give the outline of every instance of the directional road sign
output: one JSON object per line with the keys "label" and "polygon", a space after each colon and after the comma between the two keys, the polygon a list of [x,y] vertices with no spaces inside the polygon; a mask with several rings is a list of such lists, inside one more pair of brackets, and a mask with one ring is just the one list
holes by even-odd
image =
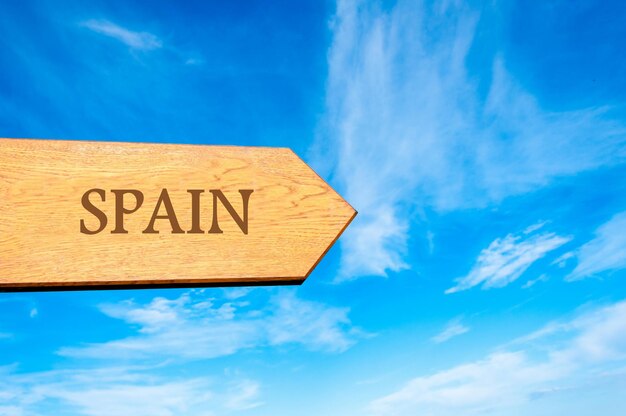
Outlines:
{"label": "directional road sign", "polygon": [[18,139],[0,139],[0,291],[171,286],[172,287],[271,284],[299,284],[305,279],[355,216],[355,210],[288,148],[152,144]]}

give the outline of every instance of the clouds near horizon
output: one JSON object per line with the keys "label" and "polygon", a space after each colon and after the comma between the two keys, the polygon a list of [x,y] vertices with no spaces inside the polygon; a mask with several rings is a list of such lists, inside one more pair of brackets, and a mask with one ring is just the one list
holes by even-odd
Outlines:
{"label": "clouds near horizon", "polygon": [[[626,300],[581,312],[569,321],[551,323],[534,333],[517,341],[514,345],[505,346],[481,359],[415,378],[409,381],[396,391],[373,401],[369,408],[371,414],[390,416],[422,414],[433,415],[476,415],[488,412],[495,415],[507,415],[517,411],[521,415],[533,402],[562,391],[583,391],[595,384],[601,384],[615,376],[623,380],[626,374],[613,374],[605,370],[625,364],[626,354]],[[618,409],[613,408],[613,414],[619,414]],[[587,409],[578,414],[586,414]],[[539,407],[550,409],[545,405]]]}
{"label": "clouds near horizon", "polygon": [[[25,373],[20,373],[14,368],[8,368],[0,372],[0,413],[7,416],[22,416],[42,414],[49,414],[45,409],[55,409],[55,413],[89,416],[105,416],[127,414],[142,416],[173,416],[181,414],[203,416],[212,415],[218,408],[222,414],[254,408],[263,405],[259,399],[260,387],[258,382],[243,377],[227,376],[216,374],[199,377],[184,377],[164,376],[155,374],[157,368],[133,366],[127,367],[114,367],[104,368],[78,368]],[[216,382],[217,377],[222,379],[221,383]]]}

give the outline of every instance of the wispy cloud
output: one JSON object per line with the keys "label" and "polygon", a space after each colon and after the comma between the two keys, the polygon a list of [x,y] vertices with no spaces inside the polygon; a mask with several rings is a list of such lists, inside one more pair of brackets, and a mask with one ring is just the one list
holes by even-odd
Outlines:
{"label": "wispy cloud", "polygon": [[530,227],[522,233],[516,234],[509,234],[505,237],[494,240],[487,248],[482,250],[475,264],[467,276],[457,279],[456,285],[444,293],[448,294],[466,290],[481,284],[484,289],[503,287],[518,279],[533,263],[543,257],[547,253],[570,241],[571,237],[564,237],[548,232],[536,232],[540,228]]}
{"label": "wispy cloud", "polygon": [[576,280],[595,275],[604,272],[626,268],[626,212],[622,212],[617,214],[607,222],[599,227],[595,233],[595,238],[582,246],[576,253],[578,263],[576,267],[566,279],[569,280]]}
{"label": "wispy cloud", "polygon": [[532,401],[565,389],[588,388],[595,378],[600,379],[604,377],[601,371],[603,365],[623,361],[626,357],[626,300],[586,312],[568,322],[554,324],[525,339],[523,344],[516,349],[503,350],[490,354],[482,359],[453,367],[449,369],[412,379],[397,391],[371,402],[370,410],[372,414],[397,415],[432,414],[442,415],[471,414],[508,414],[513,409],[523,414],[534,414],[522,409]]}
{"label": "wispy cloud", "polygon": [[534,279],[531,279],[527,281],[523,286],[522,284],[522,289],[528,289],[532,287],[538,283],[548,281],[549,277],[545,274],[541,274],[540,276]]}
{"label": "wispy cloud", "polygon": [[453,338],[466,333],[469,332],[470,328],[462,324],[461,319],[459,318],[455,318],[447,323],[443,330],[432,338],[431,339],[433,342],[439,344],[447,341]]}
{"label": "wispy cloud", "polygon": [[258,400],[260,395],[260,384],[253,380],[245,379],[236,383],[235,387],[226,398],[225,403],[225,407],[234,410],[247,410],[261,406],[263,403]]}
{"label": "wispy cloud", "polygon": [[575,257],[575,253],[572,251],[570,251],[563,254],[556,259],[550,264],[555,265],[556,265],[560,268],[564,268],[568,261],[568,260],[574,257]]}
{"label": "wispy cloud", "polygon": [[147,51],[162,48],[162,41],[156,35],[146,32],[142,32],[132,31],[128,29],[107,20],[99,19],[91,19],[81,23],[81,25],[96,33],[118,40],[127,46],[132,49]]}
{"label": "wispy cloud", "polygon": [[[191,291],[174,300],[159,297],[146,304],[136,304],[130,301],[111,305],[105,305],[100,309],[107,315],[137,327],[137,334],[128,338],[80,347],[67,347],[58,351],[61,355],[75,357],[109,359],[208,359],[233,354],[241,350],[265,346],[298,345],[310,350],[332,352],[342,352],[352,346],[361,335],[360,331],[353,327],[348,317],[349,309],[329,306],[321,303],[299,299],[292,292],[283,291],[273,297],[264,305],[255,304],[255,308],[245,301],[233,301],[206,297],[203,292]],[[190,344],[187,339],[194,339]]]}
{"label": "wispy cloud", "polygon": [[205,63],[205,62],[203,59],[199,58],[187,58],[184,63],[186,64],[184,65],[194,66],[201,65]]}
{"label": "wispy cloud", "polygon": [[[477,22],[484,17],[463,2],[440,2],[428,7],[421,2],[400,0],[391,10],[357,1],[339,1],[332,24],[333,40],[329,56],[329,77],[327,87],[327,114],[312,152],[316,167],[328,170],[349,201],[359,210],[360,214],[341,240],[342,251],[340,281],[364,275],[384,275],[409,268],[407,246],[415,212],[427,208],[442,212],[497,203],[508,196],[532,191],[549,184],[557,178],[624,161],[626,134],[624,125],[611,119],[604,107],[558,112],[548,111],[510,75],[502,58],[494,55],[492,68],[471,74],[466,64],[469,52],[482,38],[475,38]],[[478,88],[477,79],[489,87],[486,94]]]}

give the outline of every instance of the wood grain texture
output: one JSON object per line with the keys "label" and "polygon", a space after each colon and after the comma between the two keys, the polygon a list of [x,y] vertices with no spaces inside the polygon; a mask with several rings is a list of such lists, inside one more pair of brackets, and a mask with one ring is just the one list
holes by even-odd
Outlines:
{"label": "wood grain texture", "polygon": [[[356,211],[289,149],[279,148],[148,144],[20,139],[0,139],[0,290],[30,290],[119,287],[301,283],[355,216]],[[202,229],[210,228],[213,209],[209,189],[220,189],[239,212],[242,204],[238,189],[253,189],[249,204],[248,235],[244,234],[225,209],[218,209],[219,224],[224,234],[172,234],[168,220],[156,220],[160,234],[144,234],[162,188],[167,189],[181,227],[187,231],[191,226],[191,200],[187,189],[205,189],[200,206]],[[115,203],[111,189],[139,189],[146,199],[139,210],[125,217],[124,225],[129,234],[112,234]],[[98,220],[81,205],[82,195],[91,188],[101,188],[107,191],[105,202],[91,198],[110,220],[104,232],[89,236],[80,232],[80,219],[96,225]]]}

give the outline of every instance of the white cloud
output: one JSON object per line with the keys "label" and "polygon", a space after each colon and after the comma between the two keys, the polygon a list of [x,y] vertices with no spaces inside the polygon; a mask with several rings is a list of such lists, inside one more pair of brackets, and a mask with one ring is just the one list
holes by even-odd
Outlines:
{"label": "white cloud", "polygon": [[549,280],[548,276],[545,274],[541,274],[540,276],[534,279],[528,280],[523,286],[522,284],[522,289],[527,289],[532,287],[536,284],[540,282],[544,282]]}
{"label": "white cloud", "polygon": [[59,352],[63,356],[109,359],[206,359],[233,354],[241,350],[263,346],[298,345],[310,350],[332,352],[342,352],[354,344],[360,335],[359,330],[351,326],[347,308],[332,307],[321,303],[299,299],[292,292],[284,290],[270,298],[266,305],[250,306],[249,302],[224,300],[208,298],[205,291],[190,291],[176,299],[155,298],[147,305],[138,305],[131,301],[103,306],[100,310],[111,317],[120,319],[138,328],[136,335],[123,339],[77,347],[62,348]]}
{"label": "white cloud", "polygon": [[233,300],[238,299],[244,297],[250,293],[253,289],[252,287],[231,287],[229,288],[224,288],[223,291],[223,295],[226,299]]}
{"label": "white cloud", "polygon": [[224,407],[235,410],[246,410],[258,407],[264,404],[258,400],[260,393],[260,384],[253,380],[245,379],[236,383],[235,387],[226,398]]}
{"label": "white cloud", "polygon": [[560,268],[562,268],[566,266],[568,260],[574,257],[575,257],[575,253],[573,251],[569,251],[560,256],[551,263],[552,265],[556,265]]}
{"label": "white cloud", "polygon": [[81,23],[81,25],[96,33],[116,39],[132,49],[147,51],[162,48],[162,41],[156,36],[147,32],[140,32],[132,31],[109,21],[101,19],[91,19]]}
{"label": "white cloud", "polygon": [[485,289],[503,287],[518,279],[534,262],[541,258],[547,253],[567,243],[572,238],[559,236],[550,232],[535,233],[539,228],[529,228],[520,234],[509,234],[505,237],[494,240],[487,248],[482,250],[474,266],[467,276],[457,279],[457,284],[444,292],[448,294],[469,289],[480,284]]}
{"label": "white cloud", "polygon": [[42,394],[46,397],[57,399],[82,409],[82,414],[90,416],[107,416],[115,414],[126,414],[164,416],[173,416],[208,400],[207,386],[198,380],[187,380],[182,382],[166,382],[154,385],[150,384],[138,384],[118,383],[90,389],[66,389],[64,385],[60,386],[47,386],[36,388],[37,394]]}
{"label": "white cloud", "polygon": [[275,311],[260,324],[266,332],[267,341],[270,345],[293,344],[300,344],[314,350],[324,350],[334,352],[341,352],[346,350],[354,344],[357,338],[364,334],[357,329],[353,328],[348,317],[349,308],[329,307],[319,303],[303,301],[290,294],[277,297],[273,300]]}
{"label": "white cloud", "polygon": [[470,328],[462,324],[460,318],[456,318],[447,323],[445,327],[441,332],[434,336],[431,340],[435,343],[439,344],[447,341],[457,336],[467,333],[470,329]]}
{"label": "white cloud", "polygon": [[189,66],[196,66],[204,64],[204,59],[198,58],[187,58],[184,63]]}
{"label": "white cloud", "polygon": [[152,368],[126,367],[77,369],[30,373],[6,372],[0,382],[0,412],[11,415],[60,414],[88,416],[102,416],[130,414],[140,416],[171,416],[183,414],[193,416],[208,416],[212,414],[206,409],[218,410],[222,413],[234,410],[242,410],[260,406],[259,395],[260,386],[257,382],[247,379],[236,380],[222,377],[219,383],[209,377],[188,377],[181,379],[174,376],[156,376]]}
{"label": "white cloud", "polygon": [[371,402],[370,413],[385,415],[469,415],[484,414],[509,415],[514,410],[520,414],[531,414],[524,411],[524,406],[539,398],[564,389],[581,388],[587,389],[594,379],[604,377],[604,365],[614,369],[615,363],[626,359],[626,300],[607,306],[597,308],[582,314],[568,322],[551,324],[536,333],[517,341],[518,348],[494,352],[482,359],[428,375],[416,377],[394,392]]}
{"label": "white cloud", "polygon": [[494,407],[520,405],[535,386],[562,376],[548,367],[530,364],[526,354],[518,352],[511,353],[495,353],[482,360],[460,366],[428,376],[413,379],[398,391],[373,402],[371,408],[374,414],[394,415],[409,414],[451,414],[458,412],[465,414],[476,414]]}
{"label": "white cloud", "polygon": [[[329,54],[329,76],[327,86],[327,114],[320,128],[319,138],[312,150],[313,163],[333,177],[347,199],[360,213],[341,239],[342,254],[340,280],[352,279],[362,275],[381,275],[410,268],[406,258],[413,213],[426,207],[442,212],[497,203],[506,197],[532,191],[560,177],[624,161],[625,126],[610,120],[605,109],[596,108],[562,112],[543,111],[538,101],[513,79],[501,58],[494,57],[491,71],[469,74],[466,62],[470,49],[478,42],[475,37],[477,23],[482,17],[463,2],[438,3],[431,7],[417,1],[401,0],[389,9],[350,0],[338,1],[336,16],[332,22],[333,41]],[[490,87],[484,95],[477,85],[477,78]]]}
{"label": "white cloud", "polygon": [[576,280],[608,271],[612,271],[626,268],[626,212],[621,212],[612,217],[609,221],[599,227],[595,233],[595,238],[582,246],[577,252],[578,265],[567,278],[567,280]]}

